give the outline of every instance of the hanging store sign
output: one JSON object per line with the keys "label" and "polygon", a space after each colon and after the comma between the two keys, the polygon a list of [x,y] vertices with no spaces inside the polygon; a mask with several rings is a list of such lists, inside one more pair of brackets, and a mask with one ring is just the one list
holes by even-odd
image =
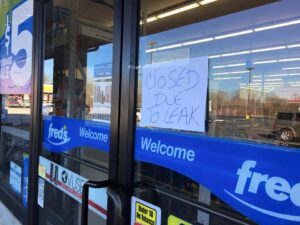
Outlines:
{"label": "hanging store sign", "polygon": [[8,0],[4,1],[0,1],[0,74],[0,94],[30,94],[31,92],[32,57],[32,46],[33,14],[33,0]]}
{"label": "hanging store sign", "polygon": [[170,169],[186,176],[198,182],[231,206],[255,221],[259,224],[264,225],[275,224],[280,225],[291,224],[299,224],[300,220],[299,209],[300,211],[300,175],[297,171],[299,170],[300,154],[298,149],[269,145],[235,141],[210,137],[204,135],[154,130],[143,128],[137,128],[135,148],[136,148],[135,157],[137,160],[161,166]]}
{"label": "hanging store sign", "polygon": [[62,117],[54,116],[48,116],[44,118],[44,142],[43,144],[45,149],[52,152],[62,152],[70,150],[76,147],[89,147],[98,149],[102,151],[109,152],[109,124],[97,122],[89,120],[81,120]]}
{"label": "hanging store sign", "polygon": [[104,63],[100,64],[95,64],[94,67],[94,78],[93,109],[92,113],[93,117],[93,120],[103,122],[109,123],[111,118],[111,104],[112,82],[112,63]]}

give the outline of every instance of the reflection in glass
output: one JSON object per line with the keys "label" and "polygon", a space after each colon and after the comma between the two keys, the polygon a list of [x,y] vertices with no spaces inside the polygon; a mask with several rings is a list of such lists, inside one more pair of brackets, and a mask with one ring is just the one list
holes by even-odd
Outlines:
{"label": "reflection in glass", "polygon": [[[43,102],[44,145],[40,152],[40,166],[50,173],[50,178],[46,178],[44,208],[40,208],[40,224],[80,224],[82,186],[86,180],[107,180],[108,169],[109,147],[109,133],[102,134],[102,128],[109,132],[110,119],[112,67],[113,29],[113,1],[87,1],[83,0],[69,1],[52,0],[47,3],[47,12],[44,69]],[[107,203],[105,190],[90,191],[90,200],[93,204],[89,211],[89,224],[106,224]],[[104,140],[106,145],[101,145],[100,140]],[[59,182],[66,186],[60,187]]]}
{"label": "reflection in glass", "polygon": [[[300,19],[290,11],[293,3],[286,2],[281,4],[284,10],[279,14],[278,3],[244,11],[231,15],[196,23],[162,32],[141,37],[140,54],[140,62],[141,66],[145,65],[191,58],[202,56],[209,56],[209,126],[208,135],[250,140],[257,140],[278,145],[298,146],[298,135],[294,134],[290,142],[283,142],[276,134],[281,130],[273,130],[277,112],[297,112],[300,107],[299,52],[300,44],[296,30],[300,23]],[[141,30],[146,29],[157,28],[161,19],[141,24]],[[169,17],[170,22],[177,17],[184,16],[185,11]],[[273,12],[261,20],[259,15],[267,11]],[[158,28],[162,31],[165,30],[167,26]],[[249,21],[249,17],[258,19]],[[142,95],[140,88],[138,95]]]}
{"label": "reflection in glass", "polygon": [[[148,66],[160,66],[167,62],[171,62],[175,65],[185,60],[189,60],[204,56],[208,58],[209,65],[208,72],[207,132],[197,132],[201,135],[258,143],[265,143],[274,146],[300,147],[299,133],[300,93],[300,47],[299,32],[300,24],[299,3],[291,0],[283,1],[236,1],[232,3],[228,1],[213,1],[203,5],[198,2],[187,3],[182,1],[166,2],[152,1],[150,5],[147,1],[141,1],[141,7],[139,64],[137,100],[137,127],[150,128],[153,132],[157,127],[144,127],[142,103],[144,91],[142,82],[144,74],[142,69]],[[136,162],[138,168],[136,180],[156,186],[158,189],[171,191],[171,197],[159,196],[159,203],[162,208],[169,211],[165,214],[174,214],[194,224],[226,224],[230,225],[235,223],[202,211],[194,205],[188,203],[185,208],[174,200],[180,195],[221,210],[230,216],[234,215],[242,221],[249,223],[254,223],[230,207],[200,184],[184,176],[165,168],[142,162]],[[144,198],[152,202],[156,198],[147,193],[136,191]],[[178,128],[171,131],[198,134],[195,132],[188,132]],[[201,98],[194,94],[191,98]]]}

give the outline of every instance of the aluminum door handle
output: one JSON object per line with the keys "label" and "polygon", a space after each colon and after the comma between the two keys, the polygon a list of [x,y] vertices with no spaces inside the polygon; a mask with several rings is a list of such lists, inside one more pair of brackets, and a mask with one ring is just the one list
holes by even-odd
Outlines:
{"label": "aluminum door handle", "polygon": [[119,224],[122,212],[122,207],[121,200],[119,196],[113,189],[113,184],[110,180],[106,180],[104,181],[87,181],[83,186],[82,196],[81,225],[88,225],[88,212],[89,192],[89,188],[107,188],[107,194],[108,196],[112,201],[114,208],[114,217],[116,221],[115,224]]}

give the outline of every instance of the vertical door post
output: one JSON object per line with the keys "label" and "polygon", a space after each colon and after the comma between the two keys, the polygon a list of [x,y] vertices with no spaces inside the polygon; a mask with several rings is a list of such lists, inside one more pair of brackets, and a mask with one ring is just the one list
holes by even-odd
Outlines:
{"label": "vertical door post", "polygon": [[34,225],[38,224],[38,214],[37,197],[38,193],[37,189],[38,185],[38,154],[41,147],[42,139],[42,112],[41,107],[43,95],[43,65],[44,43],[44,30],[45,14],[44,1],[40,0],[34,0],[34,19],[33,42],[33,49],[32,80],[31,103],[31,114],[30,133],[29,166],[29,171],[28,194],[28,225]]}

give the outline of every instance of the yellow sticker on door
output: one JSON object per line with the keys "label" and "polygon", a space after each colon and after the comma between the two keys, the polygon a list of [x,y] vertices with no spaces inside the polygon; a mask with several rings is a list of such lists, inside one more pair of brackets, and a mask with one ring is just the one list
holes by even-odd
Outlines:
{"label": "yellow sticker on door", "polygon": [[131,212],[132,210],[131,217],[131,225],[160,225],[161,223],[161,209],[158,207],[150,203],[144,201],[135,197],[132,197],[132,207]]}
{"label": "yellow sticker on door", "polygon": [[192,224],[185,221],[172,215],[171,214],[168,218],[168,225],[192,225]]}
{"label": "yellow sticker on door", "polygon": [[156,224],[156,210],[146,206],[147,205],[142,204],[138,202],[136,202],[136,222],[139,223],[149,225],[147,224],[152,225]]}

